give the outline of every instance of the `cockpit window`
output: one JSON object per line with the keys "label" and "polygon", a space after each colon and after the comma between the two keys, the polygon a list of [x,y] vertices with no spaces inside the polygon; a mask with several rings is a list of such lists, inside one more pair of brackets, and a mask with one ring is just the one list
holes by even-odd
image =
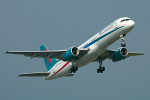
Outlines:
{"label": "cockpit window", "polygon": [[122,20],[120,21],[122,22],[131,20],[129,19],[124,19]]}

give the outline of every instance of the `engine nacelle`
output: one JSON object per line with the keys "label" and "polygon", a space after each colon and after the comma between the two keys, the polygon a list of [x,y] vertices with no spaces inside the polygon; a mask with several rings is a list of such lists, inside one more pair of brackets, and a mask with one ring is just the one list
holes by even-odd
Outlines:
{"label": "engine nacelle", "polygon": [[62,57],[63,60],[66,61],[71,60],[76,57],[77,57],[79,53],[79,49],[76,47],[71,47],[70,49],[66,51]]}
{"label": "engine nacelle", "polygon": [[124,47],[119,48],[115,53],[114,53],[112,57],[112,61],[115,62],[125,59],[128,54],[128,50]]}

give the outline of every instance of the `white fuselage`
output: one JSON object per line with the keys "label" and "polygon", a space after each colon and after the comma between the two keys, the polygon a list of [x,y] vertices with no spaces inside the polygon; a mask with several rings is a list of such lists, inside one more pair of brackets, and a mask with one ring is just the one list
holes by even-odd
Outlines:
{"label": "white fuselage", "polygon": [[117,40],[119,39],[122,34],[126,34],[133,29],[134,25],[135,25],[134,21],[131,20],[127,17],[122,17],[124,18],[120,18],[113,22],[102,30],[103,31],[99,32],[88,40],[78,47],[80,49],[84,48],[88,48],[89,50],[89,52],[85,55],[82,57],[78,59],[73,62],[68,62],[60,60],[57,64],[53,66],[53,68],[49,71],[51,75],[45,76],[45,80],[48,80],[57,78],[62,77],[69,74],[71,72],[69,72],[73,65],[74,66],[81,67],[88,64],[97,58],[105,52],[106,48]]}

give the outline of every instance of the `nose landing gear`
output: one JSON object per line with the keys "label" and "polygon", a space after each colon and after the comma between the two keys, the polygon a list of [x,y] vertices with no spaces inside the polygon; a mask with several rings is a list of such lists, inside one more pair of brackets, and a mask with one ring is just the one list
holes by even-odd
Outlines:
{"label": "nose landing gear", "polygon": [[124,43],[125,39],[126,38],[124,38],[126,34],[121,34],[120,38],[121,38],[122,41],[121,46],[122,47],[126,47],[126,44]]}

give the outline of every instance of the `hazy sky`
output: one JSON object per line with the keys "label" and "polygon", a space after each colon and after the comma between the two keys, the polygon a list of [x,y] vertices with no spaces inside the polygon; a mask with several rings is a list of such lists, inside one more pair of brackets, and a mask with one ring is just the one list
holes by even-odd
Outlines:
{"label": "hazy sky", "polygon": [[[148,0],[78,0],[0,0],[0,100],[11,100],[9,99],[18,100],[80,100],[78,99],[87,100],[150,100],[150,53],[149,55],[150,47],[150,41],[149,37],[150,31],[149,27],[150,25],[150,1]],[[39,58],[34,58],[31,60],[30,58],[18,55],[14,55],[4,54],[5,51],[12,50],[20,51],[27,50],[39,50],[39,48],[43,43],[47,46],[49,50],[64,49],[70,48],[72,46],[78,46],[112,22],[121,17],[129,17],[135,21],[135,28],[125,37],[126,41],[127,47],[130,52],[146,52],[146,56],[131,57],[125,60],[115,63],[110,60],[105,60],[103,64],[106,68],[105,72],[102,74],[97,74],[96,71],[98,67],[98,63],[94,62],[81,68],[76,72],[75,76],[68,78],[63,78],[47,81],[42,78],[26,77],[18,77],[18,74],[22,73],[41,72],[45,72],[46,70],[43,60]],[[119,40],[112,45],[107,49],[116,49],[120,47],[121,40]]]}

